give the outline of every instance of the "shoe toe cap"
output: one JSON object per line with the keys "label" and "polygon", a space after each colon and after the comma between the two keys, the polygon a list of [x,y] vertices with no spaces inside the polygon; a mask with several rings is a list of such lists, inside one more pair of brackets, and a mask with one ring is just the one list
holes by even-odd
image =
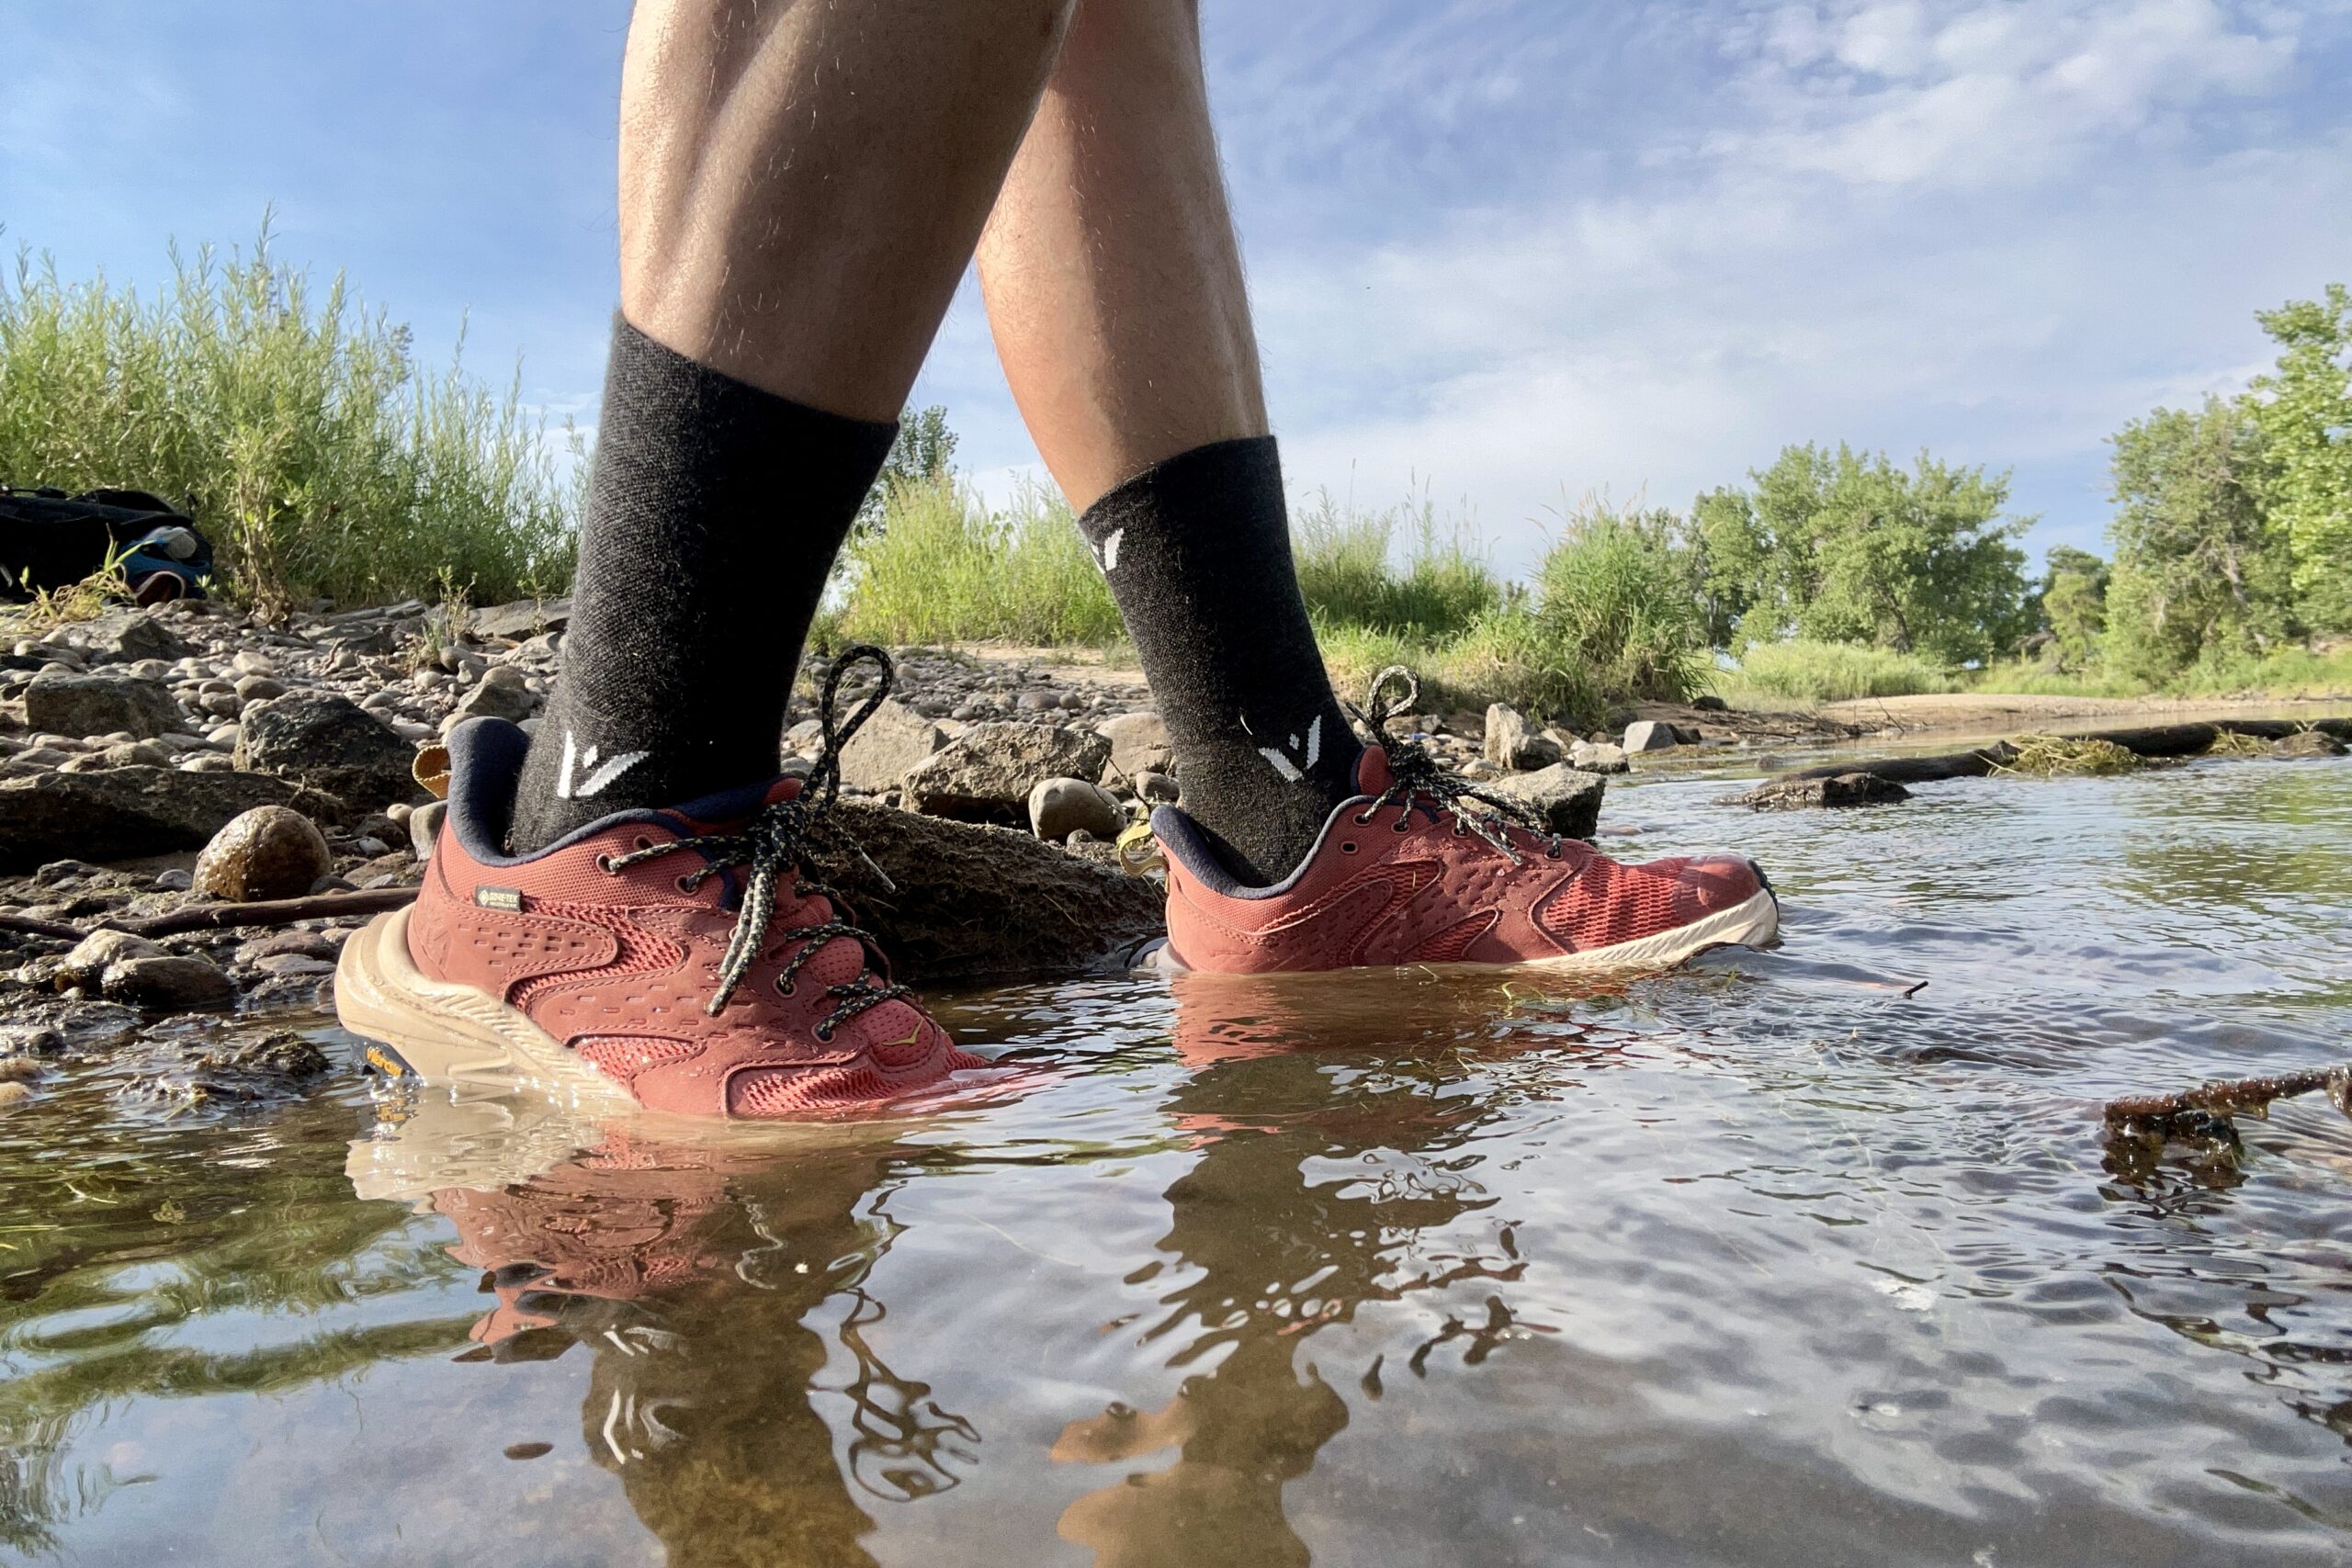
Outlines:
{"label": "shoe toe cap", "polygon": [[1677,877],[1696,895],[1703,911],[1709,913],[1737,907],[1770,888],[1759,868],[1751,860],[1733,855],[1711,855],[1693,859],[1681,867]]}

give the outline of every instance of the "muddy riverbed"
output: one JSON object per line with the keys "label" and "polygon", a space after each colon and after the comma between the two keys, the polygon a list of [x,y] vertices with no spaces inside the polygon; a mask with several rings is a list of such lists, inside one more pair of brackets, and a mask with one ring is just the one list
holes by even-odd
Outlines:
{"label": "muddy riverbed", "polygon": [[314,1013],[175,1021],[232,1040],[298,1023],[328,1054],[330,1088],[282,1102],[157,1094],[133,1047],[64,1067],[0,1121],[0,1561],[85,1562],[672,1564],[2343,1563],[2352,1546],[2352,1125],[2316,1098],[2245,1123],[2241,1162],[2177,1147],[2151,1169],[2109,1169],[2098,1112],[2107,1096],[2352,1058],[2352,762],[2245,760],[2089,780],[1961,780],[1885,810],[1754,817],[1721,804],[1756,776],[1731,764],[1620,780],[1605,817],[1620,854],[1732,844],[1758,854],[1785,895],[1785,945],[1623,985],[1391,972],[1258,983],[1115,978],[944,998],[943,1014],[997,1070],[895,1119],[708,1140],[638,1123],[582,1123],[530,1102],[380,1094],[350,1072],[356,1045]]}

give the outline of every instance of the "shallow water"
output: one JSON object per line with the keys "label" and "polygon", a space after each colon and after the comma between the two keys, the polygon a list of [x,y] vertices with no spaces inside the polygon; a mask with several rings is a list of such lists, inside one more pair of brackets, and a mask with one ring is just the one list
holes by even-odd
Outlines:
{"label": "shallow water", "polygon": [[1785,895],[1785,945],[1611,988],[1526,976],[1385,973],[1251,983],[1127,978],[955,998],[943,1010],[963,1038],[1009,1065],[996,1084],[901,1119],[712,1142],[565,1121],[526,1103],[371,1100],[364,1089],[243,1118],[128,1110],[104,1072],[63,1081],[0,1122],[0,1561],[773,1564],[2343,1563],[2352,1550],[2352,1126],[2316,1099],[2248,1122],[2242,1169],[2175,1153],[2136,1181],[2105,1169],[2097,1108],[2106,1096],[2352,1057],[2352,763],[2231,761],[2105,780],[1955,782],[1886,811],[1754,818],[1724,807],[1731,773],[1640,782],[1611,795],[1618,853],[1736,843],[1762,858]]}

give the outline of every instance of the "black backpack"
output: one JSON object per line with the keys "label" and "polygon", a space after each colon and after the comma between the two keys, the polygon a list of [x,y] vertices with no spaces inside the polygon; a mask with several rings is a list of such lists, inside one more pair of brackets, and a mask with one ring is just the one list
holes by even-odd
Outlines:
{"label": "black backpack", "polygon": [[100,570],[110,556],[117,557],[134,594],[142,604],[180,596],[200,597],[213,570],[213,549],[190,517],[149,491],[104,488],[72,495],[53,488],[27,490],[0,487],[0,597],[22,603],[38,592],[65,588]]}

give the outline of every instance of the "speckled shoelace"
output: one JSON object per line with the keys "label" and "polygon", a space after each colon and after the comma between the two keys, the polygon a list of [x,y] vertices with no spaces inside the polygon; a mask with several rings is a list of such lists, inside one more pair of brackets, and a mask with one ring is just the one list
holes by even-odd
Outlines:
{"label": "speckled shoelace", "polygon": [[[820,713],[824,750],[797,796],[766,806],[737,831],[681,837],[605,861],[610,873],[673,852],[691,852],[705,856],[707,863],[681,880],[689,891],[718,873],[739,865],[748,868],[737,919],[720,970],[719,984],[705,1011],[717,1017],[732,997],[758,954],[768,945],[778,881],[788,868],[797,873],[800,897],[823,896],[838,908],[841,897],[816,875],[810,851],[823,842],[862,861],[888,889],[892,883],[829,814],[839,795],[842,749],[892,691],[896,674],[889,657],[877,648],[859,644],[842,652],[826,671]],[[803,964],[834,939],[854,938],[873,960],[854,980],[826,987],[836,1005],[812,1032],[820,1043],[857,1014],[910,993],[906,986],[879,982],[873,969],[884,962],[874,934],[838,918],[773,933],[776,944],[799,944],[777,975],[776,988],[788,997]],[[848,671],[870,663],[877,672],[876,687],[850,715],[846,723],[837,722],[838,692]]]}
{"label": "speckled shoelace", "polygon": [[[1368,824],[1378,808],[1396,804],[1405,807],[1394,830],[1404,832],[1415,809],[1428,810],[1432,823],[1450,816],[1457,836],[1476,835],[1519,865],[1526,862],[1497,819],[1520,827],[1547,841],[1547,858],[1559,859],[1565,853],[1563,839],[1547,832],[1538,814],[1526,804],[1482,791],[1473,781],[1443,768],[1419,742],[1408,736],[1390,736],[1385,726],[1397,716],[1414,711],[1419,696],[1418,679],[1403,666],[1388,666],[1373,678],[1363,707],[1353,712],[1386,750],[1393,780],[1355,818],[1359,824]],[[1392,700],[1383,694],[1401,682],[1402,693]],[[1486,810],[1465,809],[1473,801]]]}

